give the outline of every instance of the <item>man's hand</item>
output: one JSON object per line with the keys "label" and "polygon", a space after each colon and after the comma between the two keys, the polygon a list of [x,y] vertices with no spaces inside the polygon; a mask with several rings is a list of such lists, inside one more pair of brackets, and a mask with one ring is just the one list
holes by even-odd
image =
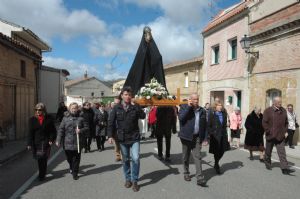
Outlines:
{"label": "man's hand", "polygon": [[50,147],[53,143],[52,141],[49,141],[49,142]]}
{"label": "man's hand", "polygon": [[109,144],[113,144],[113,138],[109,138],[108,141]]}
{"label": "man's hand", "polygon": [[191,99],[188,99],[188,106],[192,106],[192,102]]}
{"label": "man's hand", "polygon": [[79,134],[80,132],[80,128],[79,130],[78,125],[76,129],[76,134]]}
{"label": "man's hand", "polygon": [[27,146],[27,150],[31,150],[31,146]]}

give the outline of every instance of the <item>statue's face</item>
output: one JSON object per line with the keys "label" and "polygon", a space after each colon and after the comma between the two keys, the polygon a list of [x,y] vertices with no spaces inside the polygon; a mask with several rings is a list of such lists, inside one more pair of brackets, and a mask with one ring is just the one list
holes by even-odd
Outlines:
{"label": "statue's face", "polygon": [[144,37],[146,42],[149,43],[152,39],[151,29],[149,28],[145,28],[144,31]]}

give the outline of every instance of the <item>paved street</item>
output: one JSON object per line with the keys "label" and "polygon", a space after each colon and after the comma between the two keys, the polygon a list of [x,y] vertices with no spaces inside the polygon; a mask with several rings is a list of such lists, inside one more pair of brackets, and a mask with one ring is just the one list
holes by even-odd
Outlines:
{"label": "paved street", "polygon": [[[217,176],[213,168],[213,160],[212,155],[207,153],[208,147],[203,148],[204,171],[208,184],[208,188],[197,187],[195,178],[193,177],[191,182],[185,182],[183,179],[181,161],[181,146],[177,136],[172,137],[171,163],[167,164],[158,160],[156,154],[156,144],[155,140],[147,140],[142,142],[141,149],[141,162],[140,183],[141,187],[140,192],[134,193],[131,189],[127,189],[123,187],[124,182],[120,163],[114,162],[112,146],[108,146],[106,151],[102,152],[95,151],[87,154],[82,154],[80,177],[78,181],[74,181],[68,172],[68,168],[64,153],[60,153],[50,165],[46,181],[42,183],[34,180],[25,191],[21,194],[20,198],[36,199],[43,198],[105,198],[148,198],[193,198],[197,197],[206,198],[298,198],[300,193],[299,187],[300,183],[300,160],[288,158],[288,160],[296,167],[296,171],[293,176],[286,176],[282,175],[278,163],[273,163],[273,171],[267,171],[262,163],[257,160],[251,162],[248,158],[248,153],[238,149],[227,152],[221,162],[224,175]],[[0,167],[0,190],[1,198],[9,198],[15,192],[33,175],[36,170],[36,165],[28,152],[27,154]],[[195,173],[194,166],[192,163],[191,168],[191,174]],[[277,159],[276,154],[273,158]],[[93,142],[93,150],[95,146]]]}

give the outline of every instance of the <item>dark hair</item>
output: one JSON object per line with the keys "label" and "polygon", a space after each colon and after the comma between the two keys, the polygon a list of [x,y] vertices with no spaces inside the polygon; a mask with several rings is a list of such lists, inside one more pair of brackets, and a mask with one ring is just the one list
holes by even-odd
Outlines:
{"label": "dark hair", "polygon": [[100,105],[101,106],[105,106],[105,103],[101,102]]}
{"label": "dark hair", "polygon": [[132,94],[132,92],[133,92],[131,87],[127,86],[125,87],[123,87],[121,91],[120,96],[123,95],[124,92],[128,92],[128,93]]}
{"label": "dark hair", "polygon": [[293,109],[293,105],[292,104],[288,104],[287,107],[292,107]]}
{"label": "dark hair", "polygon": [[84,106],[89,105],[87,104],[91,104],[88,102],[84,102],[83,105]]}

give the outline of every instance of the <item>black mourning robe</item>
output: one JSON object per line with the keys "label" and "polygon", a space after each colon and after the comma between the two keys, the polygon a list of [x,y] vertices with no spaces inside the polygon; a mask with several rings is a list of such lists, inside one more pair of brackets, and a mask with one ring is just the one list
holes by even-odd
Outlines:
{"label": "black mourning robe", "polygon": [[133,91],[133,95],[137,94],[141,87],[142,87],[147,83],[149,83],[152,78],[155,77],[159,83],[163,85],[166,89],[165,75],[164,74],[162,57],[158,49],[154,40],[153,41],[153,37],[149,44],[145,40],[144,35],[142,38],[137,52],[135,58],[128,75],[126,80],[124,86],[129,86],[131,87]]}

